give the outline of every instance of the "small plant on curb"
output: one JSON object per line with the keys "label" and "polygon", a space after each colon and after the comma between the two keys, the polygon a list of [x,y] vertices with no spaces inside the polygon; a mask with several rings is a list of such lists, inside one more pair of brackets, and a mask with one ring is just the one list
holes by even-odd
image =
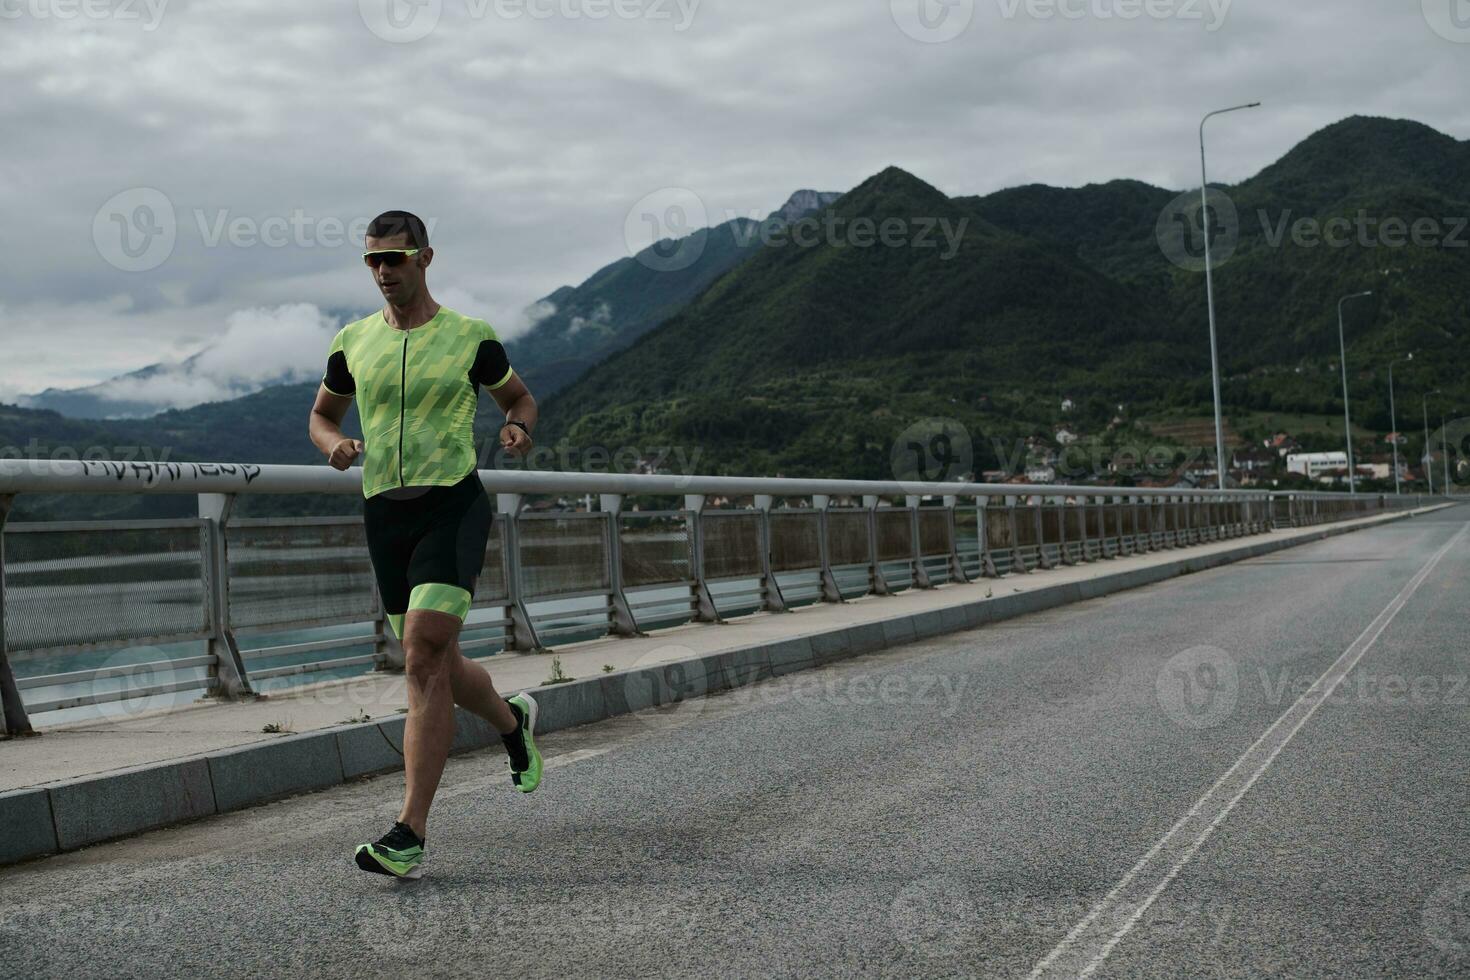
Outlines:
{"label": "small plant on curb", "polygon": [[548,680],[541,682],[541,686],[547,686],[568,683],[576,679],[565,674],[559,657],[553,657],[551,668],[551,675]]}
{"label": "small plant on curb", "polygon": [[339,724],[347,725],[367,723],[372,720],[365,710],[360,709],[356,714],[340,721]]}
{"label": "small plant on curb", "polygon": [[282,734],[292,732],[290,720],[283,721],[269,723],[262,727],[262,732],[266,734]]}
{"label": "small plant on curb", "polygon": [[610,673],[615,671],[615,666],[610,664],[604,664],[601,670],[605,673]]}

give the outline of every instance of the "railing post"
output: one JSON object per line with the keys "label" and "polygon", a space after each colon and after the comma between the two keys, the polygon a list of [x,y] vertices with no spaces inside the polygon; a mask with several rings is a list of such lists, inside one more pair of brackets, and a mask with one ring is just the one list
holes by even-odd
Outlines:
{"label": "railing post", "polygon": [[1038,555],[1038,569],[1048,570],[1058,567],[1048,558],[1045,537],[1045,521],[1048,498],[1044,496],[1036,496],[1034,523]]}
{"label": "railing post", "polygon": [[608,541],[608,576],[610,597],[609,630],[612,635],[631,637],[646,635],[640,631],[630,604],[626,598],[621,556],[620,517],[624,497],[620,494],[599,494],[599,509],[607,515]]}
{"label": "railing post", "polygon": [[958,502],[958,495],[946,495],[943,499],[947,521],[949,552],[949,580],[953,583],[968,583],[970,580],[963,566],[958,547],[957,521],[956,514]]}
{"label": "railing post", "polygon": [[524,598],[519,541],[519,515],[525,505],[524,495],[498,492],[495,496],[497,512],[506,516],[505,540],[502,544],[505,556],[507,599],[511,621],[511,628],[505,649],[522,653],[538,653],[547,652],[540,641]]}
{"label": "railing post", "polygon": [[32,728],[22,699],[17,688],[8,659],[5,630],[5,582],[4,529],[14,501],[14,495],[0,495],[0,734],[11,736],[27,736],[35,734]]}
{"label": "railing post", "polygon": [[230,623],[228,543],[226,531],[236,500],[235,494],[202,493],[198,495],[198,514],[205,522],[206,555],[205,562],[213,628],[212,635],[208,642],[208,652],[215,660],[209,674],[215,681],[213,695],[232,702],[252,695],[247,672]]}
{"label": "railing post", "polygon": [[982,577],[997,578],[998,576],[990,546],[988,530],[988,514],[990,499],[988,495],[976,498],[977,520],[977,539],[980,549],[981,573]]}
{"label": "railing post", "polygon": [[1012,547],[1011,566],[1012,573],[1028,574],[1032,571],[1022,554],[1022,547],[1019,538],[1019,524],[1017,514],[1017,509],[1020,497],[1013,495],[1008,495],[1004,498],[1006,507]]}
{"label": "railing post", "polygon": [[687,494],[685,498],[685,508],[688,512],[691,532],[692,570],[694,582],[691,588],[696,606],[693,618],[695,622],[712,623],[723,623],[706,582],[702,514],[706,504],[706,494]]}
{"label": "railing post", "polygon": [[831,499],[830,495],[814,495],[813,500],[814,507],[818,513],[820,575],[821,597],[823,602],[842,603],[846,601],[842,596],[832,569],[829,538],[830,528],[830,513]]}
{"label": "railing post", "polygon": [[878,538],[876,515],[880,500],[879,495],[863,495],[863,502],[866,509],[869,534],[869,590],[871,594],[884,596],[892,594],[882,573],[879,557]]}
{"label": "railing post", "polygon": [[916,495],[907,495],[904,500],[909,511],[911,534],[911,558],[913,565],[913,575],[914,587],[922,589],[930,589],[934,587],[923,562],[919,512],[921,498]]}
{"label": "railing post", "polygon": [[760,544],[762,608],[766,611],[776,613],[788,612],[788,608],[771,564],[772,538],[771,509],[774,505],[774,495],[758,494],[754,498],[755,506],[760,516]]}
{"label": "railing post", "polygon": [[1089,539],[1087,503],[1087,498],[1084,496],[1073,500],[1072,508],[1080,508],[1079,521],[1079,538],[1078,563],[1090,563],[1088,544]]}

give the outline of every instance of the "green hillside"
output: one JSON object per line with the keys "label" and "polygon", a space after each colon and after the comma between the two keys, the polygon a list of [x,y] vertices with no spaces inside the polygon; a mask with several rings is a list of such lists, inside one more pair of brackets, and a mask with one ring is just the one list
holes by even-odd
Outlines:
{"label": "green hillside", "polygon": [[[723,279],[689,308],[546,404],[544,432],[580,445],[681,445],[701,450],[711,472],[889,474],[888,447],[904,426],[930,415],[958,419],[971,433],[979,469],[1001,462],[993,448],[1064,423],[1101,437],[1120,403],[1126,419],[1160,411],[1208,414],[1212,405],[1203,274],[1172,265],[1155,239],[1161,213],[1179,193],[1125,180],[1070,190],[1029,186],[954,201],[893,168],[865,183],[832,209],[842,220],[974,215],[960,254],[946,264],[932,250],[819,246],[764,250]],[[1283,216],[1325,224],[1331,217],[1433,219],[1448,237],[1456,215],[1470,215],[1470,146],[1412,122],[1353,118],[1319,132],[1253,179],[1225,189],[1240,214],[1236,254],[1217,268],[1216,285],[1227,411],[1258,419],[1272,414],[1341,415],[1335,301],[1365,288],[1378,294],[1348,307],[1349,362],[1355,421],[1380,434],[1389,431],[1386,367],[1391,354],[1417,349],[1415,363],[1398,367],[1402,430],[1414,431],[1409,406],[1428,387],[1444,387],[1463,404],[1470,390],[1457,365],[1470,323],[1470,247],[1302,247],[1288,236],[1273,242]],[[1080,401],[1079,415],[1062,418],[1056,406],[1065,395]],[[1360,451],[1382,451],[1381,441],[1370,435]]]}

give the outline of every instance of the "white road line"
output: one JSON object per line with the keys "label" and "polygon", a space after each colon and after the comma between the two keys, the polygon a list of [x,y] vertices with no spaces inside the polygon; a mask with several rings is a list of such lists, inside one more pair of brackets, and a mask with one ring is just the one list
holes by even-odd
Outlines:
{"label": "white road line", "polygon": [[1445,556],[1470,530],[1468,523],[1439,549],[1331,667],[1285,712],[1142,858],[1063,940],[1034,967],[1027,980],[1049,977],[1089,977],[1097,970],[1261,776],[1271,767],[1277,756],[1361,660]]}

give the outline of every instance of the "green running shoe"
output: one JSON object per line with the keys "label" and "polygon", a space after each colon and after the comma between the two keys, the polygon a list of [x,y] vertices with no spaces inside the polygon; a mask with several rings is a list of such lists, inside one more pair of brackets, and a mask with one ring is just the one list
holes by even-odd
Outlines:
{"label": "green running shoe", "polygon": [[402,823],[395,823],[391,831],[375,843],[359,845],[354,854],[357,867],[368,872],[416,880],[423,875],[424,843],[411,828]]}
{"label": "green running shoe", "polygon": [[510,698],[507,702],[519,723],[518,729],[509,735],[502,735],[511,769],[513,783],[521,793],[532,793],[540,784],[543,769],[542,758],[533,741],[539,706],[529,694],[521,693]]}

